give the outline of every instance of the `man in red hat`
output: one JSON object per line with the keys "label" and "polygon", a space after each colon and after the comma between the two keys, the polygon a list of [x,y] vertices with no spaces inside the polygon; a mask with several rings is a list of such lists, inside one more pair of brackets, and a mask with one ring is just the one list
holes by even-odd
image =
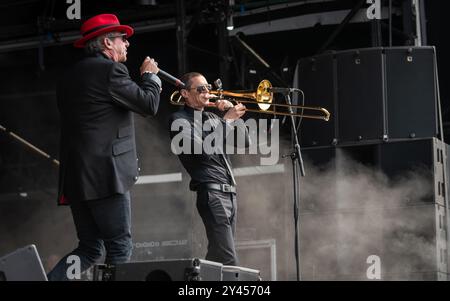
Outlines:
{"label": "man in red hat", "polygon": [[79,279],[79,274],[95,264],[103,255],[107,264],[116,264],[128,261],[131,255],[132,244],[131,240],[130,195],[129,190],[138,178],[133,112],[146,116],[156,114],[160,100],[161,82],[157,74],[159,70],[154,59],[145,58],[140,68],[141,83],[137,84],[130,78],[127,67],[122,64],[127,58],[128,39],[133,33],[133,28],[120,24],[116,16],[111,14],[101,14],[88,19],[81,27],[82,38],[75,42],[74,46],[85,49],[87,56],[70,68],[62,78],[57,89],[57,98],[61,119],[60,159],[58,205],[70,205],[79,241],[78,247],[61,259],[48,276],[50,280]]}

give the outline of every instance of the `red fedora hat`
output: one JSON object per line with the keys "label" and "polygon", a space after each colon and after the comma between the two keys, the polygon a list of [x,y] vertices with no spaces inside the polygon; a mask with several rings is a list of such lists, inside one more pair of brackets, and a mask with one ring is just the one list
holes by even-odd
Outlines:
{"label": "red fedora hat", "polygon": [[117,31],[125,33],[129,37],[133,35],[134,31],[132,27],[125,25],[121,25],[118,19],[115,15],[111,14],[101,14],[93,17],[85,21],[82,25],[80,30],[82,35],[82,38],[78,40],[73,45],[78,48],[83,48],[86,42],[91,39],[108,32]]}

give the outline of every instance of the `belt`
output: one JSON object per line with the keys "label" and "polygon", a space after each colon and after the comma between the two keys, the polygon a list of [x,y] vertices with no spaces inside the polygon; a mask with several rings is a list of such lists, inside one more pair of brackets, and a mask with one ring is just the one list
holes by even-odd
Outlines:
{"label": "belt", "polygon": [[236,187],[228,184],[223,184],[209,183],[205,183],[199,185],[196,190],[199,191],[199,190],[208,189],[215,190],[228,193],[236,193]]}

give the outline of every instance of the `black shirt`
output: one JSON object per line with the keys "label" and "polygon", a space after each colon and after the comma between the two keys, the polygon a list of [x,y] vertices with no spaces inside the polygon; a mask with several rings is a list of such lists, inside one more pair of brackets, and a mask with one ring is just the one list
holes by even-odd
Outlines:
{"label": "black shirt", "polygon": [[[233,184],[232,176],[225,161],[227,159],[231,170],[231,163],[228,156],[225,152],[226,148],[224,142],[222,146],[223,152],[206,153],[202,146],[203,141],[214,129],[218,122],[222,123],[224,131],[228,125],[224,120],[212,112],[198,111],[185,105],[184,107],[170,116],[169,125],[170,137],[173,138],[178,135],[182,135],[182,137],[191,141],[191,154],[181,153],[178,156],[182,164],[191,177],[190,190],[197,190],[198,185],[205,183]],[[170,129],[173,122],[178,119],[186,120],[190,125],[190,129],[182,128]],[[199,117],[201,113],[201,123],[196,128],[194,125],[194,114],[196,111]],[[212,126],[212,130],[203,130],[203,123],[211,122]],[[201,153],[195,154],[193,153],[195,146],[199,150],[201,149]],[[248,140],[248,132],[244,129],[246,136],[246,143]],[[175,145],[182,145],[182,143],[174,142]],[[226,140],[224,133],[224,141]]]}

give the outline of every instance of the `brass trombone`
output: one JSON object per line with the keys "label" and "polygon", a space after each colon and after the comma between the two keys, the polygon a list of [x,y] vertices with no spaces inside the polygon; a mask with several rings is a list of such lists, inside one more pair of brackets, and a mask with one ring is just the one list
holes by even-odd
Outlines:
{"label": "brass trombone", "polygon": [[[260,109],[252,109],[246,108],[246,111],[253,112],[277,115],[290,116],[325,120],[323,121],[328,121],[330,117],[330,113],[325,108],[319,107],[303,106],[299,105],[277,104],[272,103],[273,97],[273,93],[271,90],[272,86],[269,80],[262,80],[259,84],[255,92],[237,92],[221,90],[213,90],[208,93],[212,94],[217,96],[211,99],[212,100],[224,99],[238,103],[257,104]],[[170,103],[174,105],[184,105],[184,101],[182,101],[182,97],[179,91],[174,91],[170,97]],[[299,109],[302,113],[292,113],[276,111],[277,107],[284,107],[290,109]],[[306,110],[320,111],[323,115],[316,115],[304,114],[305,109]],[[216,105],[211,102],[212,107]],[[272,105],[273,109],[268,110]],[[248,99],[243,101],[241,98]],[[235,99],[239,97],[239,100]]]}

